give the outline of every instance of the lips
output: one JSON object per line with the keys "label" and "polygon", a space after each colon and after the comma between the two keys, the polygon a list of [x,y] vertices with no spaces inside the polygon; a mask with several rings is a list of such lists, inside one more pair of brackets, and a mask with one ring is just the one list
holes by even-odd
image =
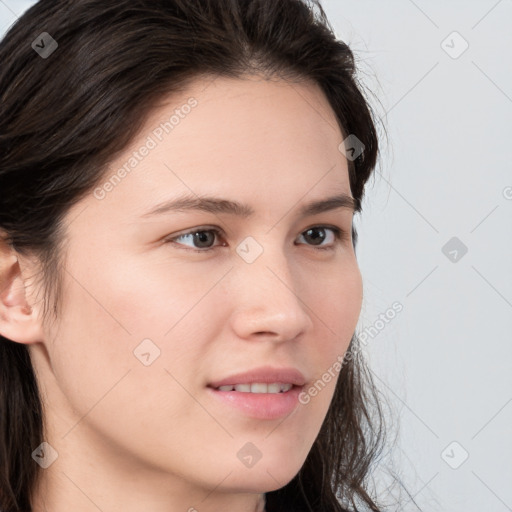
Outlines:
{"label": "lips", "polygon": [[207,387],[216,388],[223,386],[233,386],[241,384],[245,384],[264,383],[268,384],[277,383],[288,383],[297,386],[302,387],[306,382],[304,375],[298,370],[294,368],[274,368],[267,366],[265,367],[256,368],[246,372],[234,374],[224,378],[210,383]]}
{"label": "lips", "polygon": [[299,395],[307,381],[301,372],[294,368],[274,368],[266,366],[258,368],[242,373],[233,374],[223,379],[211,382],[207,387],[206,391],[213,401],[229,414],[233,412],[255,420],[275,420],[290,416],[299,406]]}

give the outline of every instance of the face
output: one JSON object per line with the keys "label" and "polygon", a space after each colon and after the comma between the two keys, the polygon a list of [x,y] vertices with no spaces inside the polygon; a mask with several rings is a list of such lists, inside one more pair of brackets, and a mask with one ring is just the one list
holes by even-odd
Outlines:
{"label": "face", "polygon": [[[347,349],[361,310],[362,282],[351,240],[353,212],[348,206],[305,212],[307,205],[343,194],[351,196],[346,159],[338,148],[344,138],[326,99],[317,85],[268,81],[258,77],[198,80],[184,92],[170,97],[150,116],[139,136],[123,154],[116,157],[99,187],[70,210],[65,220],[68,239],[61,316],[42,341],[31,346],[31,354],[46,398],[48,439],[60,454],[52,468],[74,468],[76,480],[92,470],[120,476],[135,486],[130,475],[137,474],[138,481],[160,481],[176,492],[201,488],[226,493],[261,493],[281,488],[299,472],[325,418],[339,373],[335,364]],[[164,209],[157,206],[183,197],[224,199],[221,203],[209,202],[201,209]],[[229,390],[214,390],[221,382],[256,385]],[[278,395],[268,383],[296,384]],[[228,208],[228,201],[239,203],[245,208]],[[255,370],[256,374],[233,377]]]}

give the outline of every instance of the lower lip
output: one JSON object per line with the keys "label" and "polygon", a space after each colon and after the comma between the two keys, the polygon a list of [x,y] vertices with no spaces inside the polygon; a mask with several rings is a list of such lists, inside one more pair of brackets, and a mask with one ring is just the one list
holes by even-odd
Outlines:
{"label": "lower lip", "polygon": [[271,420],[280,418],[289,415],[298,405],[298,398],[303,386],[293,386],[289,391],[280,393],[259,393],[228,391],[220,391],[210,387],[207,388],[212,395],[222,402],[239,410],[246,415],[253,418]]}

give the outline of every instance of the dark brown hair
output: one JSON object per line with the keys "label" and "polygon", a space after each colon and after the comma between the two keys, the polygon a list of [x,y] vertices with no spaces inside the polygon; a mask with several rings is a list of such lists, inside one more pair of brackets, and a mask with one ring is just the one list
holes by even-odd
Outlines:
{"label": "dark brown hair", "polygon": [[[349,164],[350,187],[360,213],[365,184],[373,172],[378,157],[378,140],[372,112],[357,78],[354,55],[345,43],[336,39],[320,3],[295,0],[40,0],[16,21],[0,44],[0,228],[7,242],[18,254],[36,256],[40,262],[44,321],[58,318],[65,251],[63,220],[70,207],[88,194],[102,181],[109,162],[133,140],[158,102],[173,92],[183,91],[198,76],[222,76],[240,78],[249,73],[295,81],[308,80],[319,85],[330,103],[344,137],[354,133],[364,146],[364,152]],[[357,509],[361,504],[373,511],[380,511],[367,487],[369,471],[383,445],[384,422],[378,394],[359,351],[357,335],[353,336],[327,416],[303,467],[288,485],[267,494],[267,512],[298,511],[338,512]],[[43,440],[43,408],[27,346],[0,337],[0,509],[4,512],[31,511],[31,496],[40,473],[30,454]],[[44,59],[33,46],[44,30],[59,44],[52,54]],[[352,229],[354,249],[358,234]]]}

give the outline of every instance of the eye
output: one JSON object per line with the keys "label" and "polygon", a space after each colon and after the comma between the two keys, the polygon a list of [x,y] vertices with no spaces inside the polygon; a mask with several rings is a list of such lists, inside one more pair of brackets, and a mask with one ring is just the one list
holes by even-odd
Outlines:
{"label": "eye", "polygon": [[[197,246],[186,248],[183,250],[190,250],[197,253],[204,253],[215,249],[215,245],[211,245],[215,240],[216,237],[221,237],[224,233],[218,229],[195,228],[195,229],[179,235],[165,239],[165,243],[171,243],[180,246],[184,245],[179,241],[188,240]],[[301,233],[300,237],[303,237],[312,240],[312,246],[319,250],[332,250],[336,249],[336,244],[332,242],[348,241],[350,237],[346,231],[338,227],[332,226],[314,226]],[[331,244],[322,244],[328,237],[324,234],[327,230],[333,232]],[[223,242],[222,246],[227,245]]]}
{"label": "eye", "polygon": [[336,244],[326,244],[320,245],[326,238],[325,231],[330,231],[333,233],[332,237],[334,242],[338,242],[350,240],[349,239],[348,233],[340,228],[333,226],[316,226],[309,228],[300,235],[313,241],[313,246],[320,250],[332,250],[336,249]]}
{"label": "eye", "polygon": [[210,242],[222,234],[220,230],[216,229],[205,229],[197,228],[193,230],[171,238],[166,239],[166,242],[175,243],[178,245],[183,245],[176,241],[186,239],[190,240],[199,244],[199,249],[190,248],[184,250],[191,250],[195,252],[207,252],[213,250],[215,246],[213,247],[209,246]]}

